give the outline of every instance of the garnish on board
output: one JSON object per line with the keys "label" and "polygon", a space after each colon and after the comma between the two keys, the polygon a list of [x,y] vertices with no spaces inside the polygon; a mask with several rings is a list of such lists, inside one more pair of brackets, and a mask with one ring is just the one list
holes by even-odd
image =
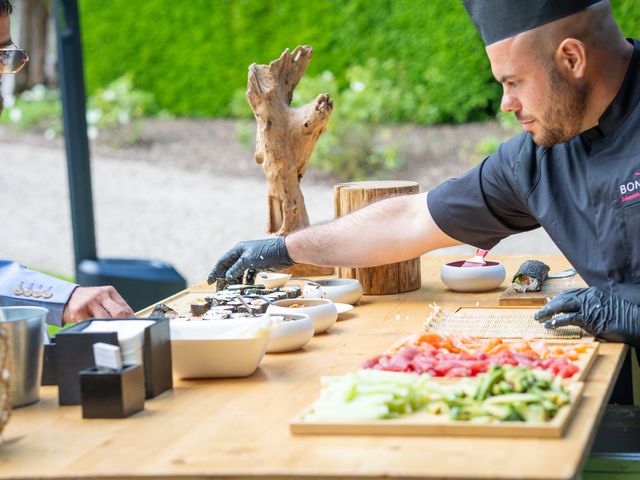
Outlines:
{"label": "garnish on board", "polygon": [[547,372],[506,365],[502,366],[492,366],[489,371],[474,378],[463,379],[451,384],[445,384],[434,381],[428,376],[408,373],[363,370],[343,376],[329,376],[321,378],[322,389],[319,398],[304,417],[304,421],[313,422],[348,421],[362,421],[393,418],[421,411],[436,415],[447,415],[451,420],[487,423],[499,421],[509,421],[539,423],[551,420],[562,406],[570,403],[572,397],[560,379]]}

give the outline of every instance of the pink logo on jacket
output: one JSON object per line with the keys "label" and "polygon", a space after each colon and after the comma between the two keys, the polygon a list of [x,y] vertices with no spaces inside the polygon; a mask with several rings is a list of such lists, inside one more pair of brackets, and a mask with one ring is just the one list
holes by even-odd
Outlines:
{"label": "pink logo on jacket", "polygon": [[[640,179],[634,178],[628,182],[624,183],[619,186],[619,190],[621,195],[621,200],[623,204],[630,201],[635,199],[640,198]],[[640,171],[634,173],[635,177],[640,177]]]}

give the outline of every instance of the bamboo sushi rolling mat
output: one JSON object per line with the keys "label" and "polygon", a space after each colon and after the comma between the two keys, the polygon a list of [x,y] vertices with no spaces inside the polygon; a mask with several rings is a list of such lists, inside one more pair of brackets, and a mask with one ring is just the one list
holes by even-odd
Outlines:
{"label": "bamboo sushi rolling mat", "polygon": [[435,307],[433,312],[425,324],[425,330],[440,334],[455,334],[483,338],[524,338],[557,339],[582,339],[582,329],[574,326],[560,327],[552,330],[545,328],[543,324],[536,321],[532,316],[537,309],[528,309],[476,308],[461,308],[455,312],[447,312]]}

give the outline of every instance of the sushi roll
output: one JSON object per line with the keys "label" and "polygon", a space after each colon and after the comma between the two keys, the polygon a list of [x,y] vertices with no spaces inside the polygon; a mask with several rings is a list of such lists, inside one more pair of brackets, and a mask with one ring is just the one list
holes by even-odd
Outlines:
{"label": "sushi roll", "polygon": [[547,279],[550,268],[549,266],[542,262],[537,260],[526,260],[519,268],[512,281],[512,285],[515,291],[520,293],[540,291],[545,280]]}
{"label": "sushi roll", "polygon": [[225,278],[217,278],[215,281],[216,287],[216,291],[221,291],[227,289],[228,285],[233,285],[239,283],[239,281],[233,280],[229,280]]}
{"label": "sushi roll", "polygon": [[253,285],[255,282],[255,280],[257,272],[254,268],[250,268],[246,270],[243,283],[247,285]]}
{"label": "sushi roll", "polygon": [[300,286],[296,285],[290,285],[292,286],[287,286],[281,287],[281,291],[286,292],[288,296],[288,298],[296,298],[301,296],[302,294],[302,289]]}
{"label": "sushi roll", "polygon": [[192,302],[190,306],[190,310],[192,315],[199,316],[205,313],[211,308],[212,304],[212,299],[209,297],[204,299],[198,299]]}
{"label": "sushi roll", "polygon": [[154,308],[152,312],[149,316],[149,318],[154,319],[164,319],[162,318],[172,319],[178,317],[178,313],[173,309],[162,303],[158,303]]}
{"label": "sushi roll", "polygon": [[258,313],[262,314],[266,313],[267,308],[270,304],[268,302],[262,299],[258,298],[251,301],[251,306],[252,306],[257,309]]}

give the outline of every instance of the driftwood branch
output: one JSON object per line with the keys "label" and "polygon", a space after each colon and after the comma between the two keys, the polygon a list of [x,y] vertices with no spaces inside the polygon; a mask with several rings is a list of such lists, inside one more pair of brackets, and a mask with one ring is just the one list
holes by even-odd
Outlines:
{"label": "driftwood branch", "polygon": [[331,98],[326,94],[321,94],[313,101],[298,108],[291,108],[292,97],[295,88],[306,71],[313,54],[311,46],[299,46],[292,52],[285,50],[279,58],[268,65],[260,65],[252,64],[249,68],[247,98],[257,120],[257,133],[255,159],[257,163],[262,165],[268,184],[268,215],[267,232],[279,235],[285,235],[310,225],[301,189],[299,183],[305,172],[310,157],[316,142],[324,130],[333,106]]}

